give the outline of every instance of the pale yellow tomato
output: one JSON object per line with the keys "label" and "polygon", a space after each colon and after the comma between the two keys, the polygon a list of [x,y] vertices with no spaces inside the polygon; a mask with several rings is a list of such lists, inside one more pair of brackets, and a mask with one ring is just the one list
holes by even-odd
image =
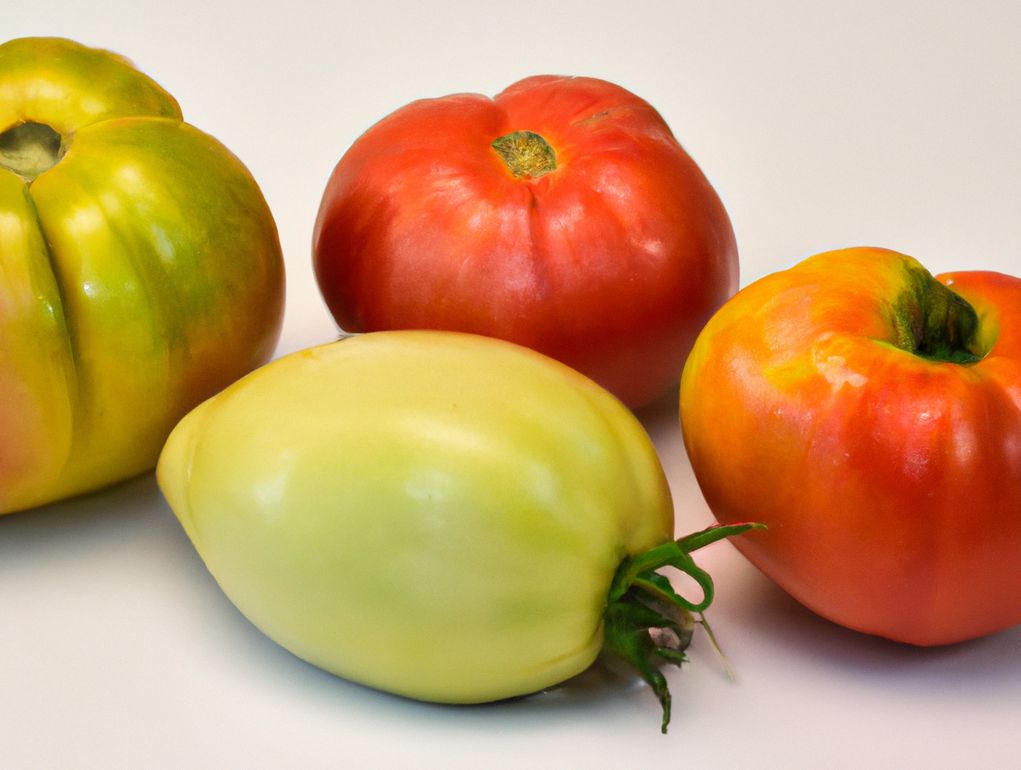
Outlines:
{"label": "pale yellow tomato", "polygon": [[[378,332],[289,355],[244,378],[190,413],[172,433],[158,464],[159,486],[222,590],[257,627],[297,655],[340,676],[414,698],[445,702],[481,702],[532,692],[564,680],[591,665],[604,643],[604,618],[619,565],[657,545],[674,546],[671,497],[654,448],[637,419],[620,402],[582,375],[534,351],[490,338],[445,332]],[[624,595],[644,562],[616,582]]]}

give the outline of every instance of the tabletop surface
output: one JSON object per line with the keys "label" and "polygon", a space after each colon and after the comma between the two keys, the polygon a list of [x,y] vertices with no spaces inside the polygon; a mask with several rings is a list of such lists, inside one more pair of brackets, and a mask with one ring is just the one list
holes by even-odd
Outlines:
{"label": "tabletop surface", "polygon": [[[979,268],[1021,273],[1021,69],[1021,5],[1016,3],[720,2],[408,3],[144,3],[112,0],[101,7],[55,0],[44,4],[7,3],[3,36],[58,35],[123,53],[177,97],[188,121],[219,138],[245,162],[263,189],[277,222],[287,266],[287,312],[278,355],[331,340],[338,333],[316,289],[310,262],[312,226],[326,179],[342,153],[373,122],[412,99],[468,91],[492,94],[530,73],[590,75],[618,82],[654,104],[721,194],[738,235],[742,285],[820,251],[850,245],[881,245],[913,255],[934,272]],[[697,768],[1017,767],[1016,727],[1021,714],[1021,627],[949,648],[917,649],[848,631],[812,615],[767,580],[727,542],[710,546],[699,557],[718,584],[710,619],[735,676],[732,681],[702,634],[695,637],[687,666],[669,673],[675,708],[669,734],[658,733],[658,706],[645,686],[600,665],[550,692],[486,706],[450,707],[408,701],[341,680],[297,659],[257,631],[220,593],[148,474],[94,495],[0,518],[0,768],[630,767],[662,762]],[[712,521],[684,452],[674,391],[638,413],[658,448],[674,496],[678,535]]]}

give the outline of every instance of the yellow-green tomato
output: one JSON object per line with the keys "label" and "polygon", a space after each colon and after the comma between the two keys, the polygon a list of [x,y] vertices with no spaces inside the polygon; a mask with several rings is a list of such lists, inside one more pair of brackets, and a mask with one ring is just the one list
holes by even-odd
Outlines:
{"label": "yellow-green tomato", "polygon": [[270,358],[278,338],[283,310],[283,264],[275,224],[259,188],[243,164],[216,140],[184,122],[175,99],[119,56],[61,39],[27,38],[0,44],[0,513],[23,509],[97,488],[152,468],[170,428],[194,405]]}
{"label": "yellow-green tomato", "polygon": [[220,587],[257,627],[298,656],[346,678],[413,698],[443,702],[481,702],[532,692],[577,674],[592,663],[603,643],[603,618],[611,582],[622,560],[673,538],[672,501],[655,450],[639,422],[620,402],[582,375],[533,351],[490,338],[446,332],[402,331],[373,333],[285,356],[248,376],[192,411],[172,432],[158,464],[159,486]]}

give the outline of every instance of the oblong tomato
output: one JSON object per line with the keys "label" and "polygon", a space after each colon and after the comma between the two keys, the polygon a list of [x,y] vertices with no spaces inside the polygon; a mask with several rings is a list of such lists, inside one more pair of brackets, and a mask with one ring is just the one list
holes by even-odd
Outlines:
{"label": "oblong tomato", "polygon": [[887,250],[858,248],[819,255],[755,283],[738,293],[707,325],[695,345],[682,377],[681,408],[685,441],[695,474],[711,509],[722,523],[753,515],[771,528],[768,534],[743,537],[736,544],[762,571],[811,609],[850,628],[920,645],[943,644],[980,636],[1021,623],[1021,389],[1021,279],[979,270],[932,277],[915,259]]}
{"label": "oblong tomato", "polygon": [[241,162],[216,140],[183,122],[175,99],[120,57],[63,39],[14,39],[0,47],[0,436],[0,513],[27,508],[106,485],[152,468],[170,428],[194,405],[271,357],[279,334],[283,307],[283,264],[275,224],[259,188]]}
{"label": "oblong tomato", "polygon": [[598,79],[539,76],[519,81],[494,98],[469,93],[418,101],[397,110],[364,133],[341,158],[325,190],[314,232],[314,263],[321,292],[340,327],[350,332],[405,328],[447,329],[497,336],[537,349],[587,374],[633,407],[649,402],[678,379],[685,355],[704,322],[736,288],[738,265],[734,236],[726,211],[708,181],[649,103],[620,87]]}
{"label": "oblong tomato", "polygon": [[[619,401],[577,372],[528,349],[486,337],[431,331],[373,333],[286,356],[249,375],[195,409],[172,431],[156,470],[160,486],[191,540],[225,593],[259,629],[304,660],[352,680],[413,698],[470,704],[529,693],[564,680],[589,666],[608,638],[610,649],[622,648],[664,702],[664,725],[670,699],[661,673],[645,669],[657,655],[646,629],[651,611],[631,583],[650,585],[657,600],[671,591],[647,573],[669,562],[695,575],[710,602],[713,586],[685,553],[730,532],[701,533],[674,543],[670,493],[653,446],[638,421]],[[685,635],[691,627],[668,613],[656,623]],[[680,652],[667,650],[658,659],[679,662]],[[703,609],[678,600],[681,610]]]}

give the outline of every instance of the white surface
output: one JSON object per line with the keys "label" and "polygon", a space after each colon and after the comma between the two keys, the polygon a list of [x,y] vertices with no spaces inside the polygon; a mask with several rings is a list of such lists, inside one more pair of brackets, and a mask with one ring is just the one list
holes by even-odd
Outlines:
{"label": "white surface", "polygon": [[[288,308],[281,353],[326,341],[335,330],[317,295],[309,263],[311,228],[326,178],[343,151],[371,123],[409,100],[459,91],[494,93],[520,77],[546,72],[600,76],[622,84],[655,104],[716,186],[731,213],[742,254],[742,284],[826,248],[870,243],[907,251],[935,270],[986,268],[1021,273],[1021,4],[1014,2],[720,2],[315,3],[298,6],[233,2],[7,2],[1,35],[57,34],[120,51],[177,96],[188,120],[232,147],[258,178],[276,216],[288,264]],[[648,690],[597,669],[555,692],[487,707],[440,707],[405,701],[340,681],[297,660],[255,631],[218,591],[148,476],[87,498],[0,519],[0,768],[631,767],[654,763],[703,768],[1018,767],[1016,728],[1021,714],[1021,628],[949,649],[917,650],[854,634],[820,620],[785,597],[723,543],[700,557],[717,579],[718,597],[710,616],[739,679],[729,683],[703,637],[695,641],[689,666],[669,674],[676,706],[669,736],[658,735],[658,707]],[[672,479],[680,534],[710,521],[684,455],[671,397],[642,413]]]}

